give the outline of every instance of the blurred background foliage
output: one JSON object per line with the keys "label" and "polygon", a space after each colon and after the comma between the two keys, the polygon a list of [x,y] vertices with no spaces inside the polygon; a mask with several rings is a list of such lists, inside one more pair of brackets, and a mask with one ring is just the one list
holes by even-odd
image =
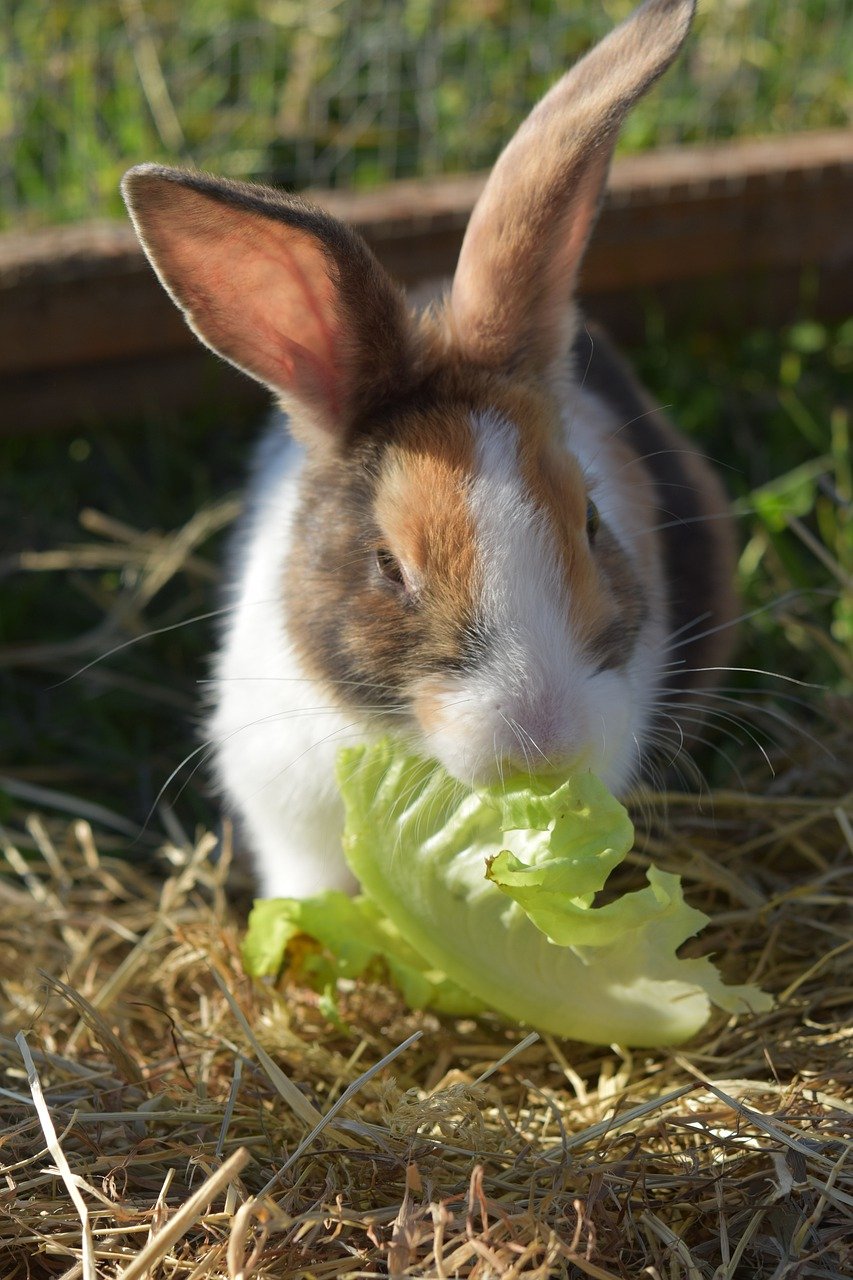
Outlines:
{"label": "blurred background foliage", "polygon": [[[633,0],[181,0],[2,0],[0,28],[0,226],[33,225],[121,213],[117,187],[124,168],[141,160],[177,161],[237,177],[263,178],[297,190],[309,186],[367,186],[396,177],[423,176],[487,167],[529,107],[565,68],[633,8]],[[623,149],[842,125],[853,117],[853,0],[704,0],[688,49],[660,86],[629,117],[621,143]]]}

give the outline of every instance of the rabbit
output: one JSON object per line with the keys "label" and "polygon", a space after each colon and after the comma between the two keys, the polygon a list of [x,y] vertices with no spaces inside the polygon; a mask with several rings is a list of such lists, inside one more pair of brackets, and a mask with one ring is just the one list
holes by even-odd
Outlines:
{"label": "rabbit", "polygon": [[284,414],[263,443],[233,565],[229,614],[215,661],[209,734],[226,803],[241,823],[264,895],[301,897],[354,886],[341,851],[342,808],[333,773],[339,746],[389,732],[469,786],[497,781],[512,769],[557,773],[592,768],[616,794],[624,796],[663,743],[673,754],[679,746],[678,703],[704,684],[726,655],[733,616],[733,538],[723,490],[710,467],[654,406],[602,334],[586,327],[573,297],[580,265],[596,217],[621,120],[679,52],[692,20],[695,0],[648,0],[561,78],[532,111],[498,159],[472,214],[448,294],[417,315],[357,233],[300,198],[262,187],[149,164],[130,169],[122,184],[130,215],[154,270],[200,340],[273,390]]}

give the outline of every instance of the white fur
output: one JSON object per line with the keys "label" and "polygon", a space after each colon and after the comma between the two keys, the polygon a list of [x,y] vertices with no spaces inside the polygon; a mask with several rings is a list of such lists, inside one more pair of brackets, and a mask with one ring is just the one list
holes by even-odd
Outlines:
{"label": "white fur", "polygon": [[[468,501],[475,526],[484,587],[480,608],[488,636],[488,653],[477,673],[446,678],[436,696],[428,744],[431,751],[461,782],[490,781],[507,768],[592,768],[613,790],[624,790],[638,763],[639,745],[648,717],[646,692],[657,674],[653,646],[643,637],[625,670],[596,673],[572,635],[568,597],[553,530],[525,490],[519,470],[517,429],[494,413],[474,415],[472,422],[477,446],[477,470]],[[612,430],[612,421],[596,421],[596,404],[585,425],[573,434],[582,437],[581,461],[595,478],[597,499],[623,547],[630,546],[607,482],[604,426]]]}
{"label": "white fur", "polygon": [[239,590],[214,671],[215,710],[208,726],[220,784],[246,828],[263,895],[307,897],[326,888],[352,889],[355,885],[341,854],[342,805],[334,779],[334,761],[339,746],[364,737],[349,717],[329,705],[328,696],[300,669],[288,639],[282,585],[291,523],[294,516],[301,451],[293,442],[276,457],[271,474],[267,471],[251,520],[242,563],[238,565]]}

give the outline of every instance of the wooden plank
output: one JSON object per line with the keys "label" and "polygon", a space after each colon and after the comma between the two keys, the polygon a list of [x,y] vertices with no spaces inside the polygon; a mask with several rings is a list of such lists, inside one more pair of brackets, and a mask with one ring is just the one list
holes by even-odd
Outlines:
{"label": "wooden plank", "polygon": [[[652,292],[676,311],[687,308],[700,282],[725,280],[729,286],[717,292],[722,305],[738,298],[756,319],[789,319],[799,274],[807,267],[814,275],[814,305],[828,318],[849,312],[853,281],[853,133],[832,131],[711,146],[685,147],[618,159],[613,166],[608,194],[584,268],[581,290],[593,313],[614,317],[616,332],[635,329],[641,295]],[[211,384],[210,364],[147,266],[129,223],[96,223],[0,236],[0,428],[17,429],[136,411],[149,377],[161,376],[163,403],[170,406]],[[312,198],[360,229],[388,270],[409,288],[452,272],[469,214],[485,179],[482,175],[423,182],[401,182],[371,193],[318,192]],[[245,379],[225,372],[218,380],[216,395],[246,398]]]}

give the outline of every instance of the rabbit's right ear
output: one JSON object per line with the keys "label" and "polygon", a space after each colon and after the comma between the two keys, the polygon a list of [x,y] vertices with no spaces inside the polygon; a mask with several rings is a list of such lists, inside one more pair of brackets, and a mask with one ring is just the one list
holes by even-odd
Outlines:
{"label": "rabbit's right ear", "polygon": [[209,346],[275,391],[291,414],[292,429],[307,442],[341,442],[358,417],[402,387],[408,367],[408,322],[402,297],[360,236],[323,212],[296,198],[259,186],[221,180],[155,165],[141,165],[126,173],[121,189],[142,244],[163,285],[184,312],[191,329]]}
{"label": "rabbit's right ear", "polygon": [[451,297],[451,317],[457,345],[472,361],[490,368],[530,368],[538,374],[564,365],[573,335],[572,295],[583,253],[599,207],[618,130],[627,111],[674,59],[689,29],[696,0],[648,0],[555,84],[518,130],[498,160],[475,207],[462,245]]}

